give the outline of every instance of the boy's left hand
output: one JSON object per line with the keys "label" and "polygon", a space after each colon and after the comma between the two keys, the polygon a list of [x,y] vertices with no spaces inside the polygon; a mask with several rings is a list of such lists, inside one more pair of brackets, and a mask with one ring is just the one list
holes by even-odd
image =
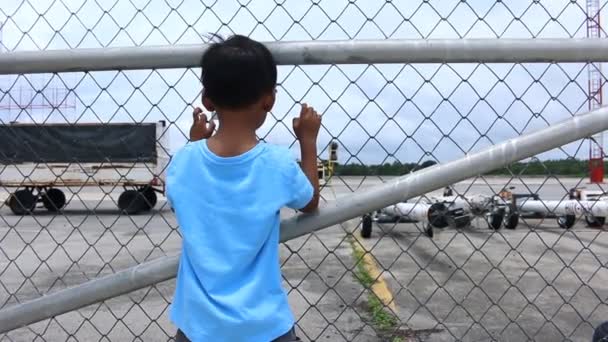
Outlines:
{"label": "boy's left hand", "polygon": [[207,122],[207,116],[203,113],[202,109],[197,107],[193,112],[193,123],[190,129],[190,141],[196,141],[209,138],[213,133],[215,129],[215,124],[213,121]]}

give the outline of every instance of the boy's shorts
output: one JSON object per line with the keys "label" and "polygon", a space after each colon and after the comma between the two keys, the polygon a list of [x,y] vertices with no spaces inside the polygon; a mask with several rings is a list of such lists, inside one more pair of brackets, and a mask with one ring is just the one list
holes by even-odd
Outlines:
{"label": "boy's shorts", "polygon": [[[274,340],[268,342],[297,342],[301,341],[301,339],[297,337],[296,333],[295,332],[295,328],[292,328],[290,331]],[[184,335],[182,331],[178,329],[175,340],[175,342],[190,342],[190,340]]]}

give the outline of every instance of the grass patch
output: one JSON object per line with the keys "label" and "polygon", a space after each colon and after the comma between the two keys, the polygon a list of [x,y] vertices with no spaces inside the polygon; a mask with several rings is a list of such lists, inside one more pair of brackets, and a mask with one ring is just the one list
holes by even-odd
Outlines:
{"label": "grass patch", "polygon": [[[370,290],[367,296],[367,311],[370,316],[372,325],[383,334],[393,334],[398,326],[398,319],[391,311],[387,309],[379,298],[375,295],[371,289],[376,281],[370,274],[363,258],[365,253],[362,249],[357,247],[358,242],[354,239],[350,237],[350,242],[355,260],[356,260],[355,277],[357,281],[363,285],[366,289]],[[391,342],[404,342],[402,337],[397,336],[388,340]]]}

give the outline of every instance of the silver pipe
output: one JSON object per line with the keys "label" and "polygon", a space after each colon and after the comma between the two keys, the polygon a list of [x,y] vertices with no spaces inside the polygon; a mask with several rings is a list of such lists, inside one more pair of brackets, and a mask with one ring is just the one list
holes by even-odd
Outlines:
{"label": "silver pipe", "polygon": [[[477,63],[570,62],[608,62],[608,38],[571,38],[553,39],[410,39],[364,40],[268,42],[266,43],[280,65],[358,64],[411,63]],[[50,73],[110,70],[156,69],[198,67],[203,53],[209,45],[203,44],[185,45],[91,48],[62,50],[20,51],[0,53],[0,74]]]}

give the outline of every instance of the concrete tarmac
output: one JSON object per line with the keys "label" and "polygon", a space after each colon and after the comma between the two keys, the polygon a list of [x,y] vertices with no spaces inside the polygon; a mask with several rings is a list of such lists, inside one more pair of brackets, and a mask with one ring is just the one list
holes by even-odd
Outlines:
{"label": "concrete tarmac", "polygon": [[[608,243],[606,230],[587,228],[582,219],[570,230],[559,229],[554,219],[524,220],[516,230],[489,230],[484,219],[477,219],[467,228],[437,230],[433,240],[426,237],[420,224],[376,225],[370,239],[358,239],[373,258],[391,293],[402,328],[413,341],[557,340],[590,341],[593,327],[608,318],[608,268]],[[62,214],[55,215],[40,209],[31,217],[15,217],[6,206],[0,206],[0,307],[9,306],[162,256],[179,252],[181,240],[175,218],[162,197],[153,212],[129,217],[118,214],[115,203],[120,192],[109,189],[85,188],[66,191],[69,202]],[[384,341],[372,328],[366,306],[367,291],[353,277],[354,258],[349,238],[359,234],[360,219],[353,220],[288,242],[280,246],[283,283],[298,321],[298,333],[306,341]],[[176,333],[167,315],[175,281],[167,282],[1,335],[0,341],[167,341]],[[517,192],[538,192],[542,199],[563,199],[571,187],[590,186],[580,179],[509,179],[497,177],[465,181],[454,187],[459,194],[495,193],[512,184]],[[340,200],[391,178],[347,177],[333,180],[322,192],[325,201]],[[285,211],[281,214],[287,218],[293,212]]]}

